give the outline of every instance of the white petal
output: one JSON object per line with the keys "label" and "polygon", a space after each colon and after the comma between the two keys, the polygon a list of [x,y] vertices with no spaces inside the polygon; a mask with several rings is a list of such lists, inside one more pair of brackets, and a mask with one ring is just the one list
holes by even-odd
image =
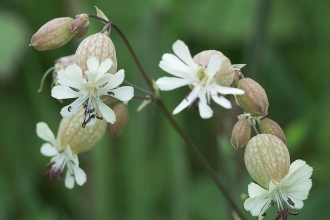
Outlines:
{"label": "white petal", "polygon": [[208,119],[206,118],[211,118],[213,115],[213,111],[209,105],[208,106],[207,101],[205,95],[206,94],[201,94],[197,97],[199,97],[199,104],[198,102],[199,111],[201,118]]}
{"label": "white petal", "polygon": [[290,165],[290,169],[288,174],[287,175],[282,181],[281,183],[291,186],[292,184],[296,184],[300,181],[309,179],[311,177],[313,169],[308,165],[307,165],[305,161],[300,160],[296,160]]}
{"label": "white petal", "polygon": [[57,149],[55,149],[57,148],[48,143],[46,143],[42,145],[41,150],[40,148],[41,154],[44,154],[42,155],[47,156],[51,157],[57,155],[59,153]]}
{"label": "white petal", "polygon": [[239,95],[244,94],[244,90],[239,89],[230,87],[226,87],[215,84],[212,85],[212,86],[218,93],[223,94],[234,94]]}
{"label": "white petal", "polygon": [[86,182],[87,179],[86,174],[81,168],[77,166],[73,166],[72,169],[73,167],[74,176],[77,184],[81,186],[82,185]]}
{"label": "white petal", "polygon": [[250,183],[248,186],[248,192],[249,196],[253,198],[254,197],[256,197],[266,193],[268,193],[268,191],[261,187],[257,184],[253,183]]}
{"label": "white petal", "polygon": [[[165,71],[175,76],[182,78],[192,79],[196,79],[197,80],[196,76],[195,76],[198,70],[194,70],[194,69],[188,66],[177,57],[175,55],[171,54],[165,54],[162,56],[162,60],[160,62],[159,67]],[[200,66],[199,70],[201,68]]]}
{"label": "white petal", "polygon": [[219,105],[227,109],[231,109],[232,106],[230,101],[229,101],[225,98],[223,96],[213,95],[211,96],[214,101]]}
{"label": "white petal", "polygon": [[96,87],[96,88],[101,86],[106,83],[107,83],[112,79],[113,75],[111,74],[106,74],[104,75],[96,81],[94,83],[94,87]]}
{"label": "white petal", "polygon": [[209,61],[207,68],[205,70],[206,75],[207,73],[208,79],[207,84],[212,80],[214,76],[220,69],[222,64],[222,60],[221,60],[220,56],[216,55],[212,55]]}
{"label": "white petal", "polygon": [[173,77],[162,77],[157,80],[156,83],[160,90],[165,91],[176,89],[176,88],[191,84],[192,81],[190,79],[186,79]]}
{"label": "white petal", "polygon": [[179,40],[177,40],[173,45],[173,50],[176,55],[189,66],[193,68],[194,70],[198,70],[199,66],[193,60],[188,47],[187,47],[183,41]]}
{"label": "white petal", "polygon": [[102,102],[100,101],[98,104],[100,110],[104,119],[108,122],[112,124],[116,121],[116,116],[112,109],[106,105]]}
{"label": "white petal", "polygon": [[184,100],[174,109],[173,114],[176,114],[180,112],[185,108],[187,107],[195,101],[198,96],[198,94],[201,88],[200,86],[196,86]]}
{"label": "white petal", "polygon": [[134,90],[132,86],[125,86],[115,89],[109,91],[115,94],[114,95],[110,95],[122,101],[129,101],[134,95]]}
{"label": "white petal", "polygon": [[[68,105],[62,108],[60,114],[61,114],[63,118],[64,117],[66,118],[71,117],[77,113],[79,109],[82,104],[86,99],[87,98],[79,97],[79,98],[75,100],[75,101]],[[69,108],[70,106],[70,110],[69,112]]]}
{"label": "white petal", "polygon": [[73,90],[70,87],[59,85],[54,87],[53,88],[51,92],[51,96],[57,99],[62,99],[75,98],[80,96],[80,93]]}
{"label": "white petal", "polygon": [[98,71],[99,65],[99,60],[95,57],[90,57],[87,61],[88,70],[91,71]]}
{"label": "white petal", "polygon": [[113,61],[112,60],[108,58],[109,59],[107,59],[102,62],[101,63],[98,69],[99,74],[97,78],[99,78],[107,72],[111,67],[113,63]]}
{"label": "white petal", "polygon": [[38,124],[37,122],[36,130],[37,136],[42,139],[51,143],[54,143],[56,141],[55,138],[54,134],[52,132],[48,126],[45,122],[39,122]]}
{"label": "white petal", "polygon": [[65,181],[65,186],[70,189],[72,189],[74,186],[74,175],[73,177],[69,170],[68,169],[66,174]]}
{"label": "white petal", "polygon": [[109,81],[102,90],[108,90],[118,87],[123,81],[125,76],[124,72],[123,68],[122,70],[120,70],[115,74],[114,75],[110,74],[108,75],[112,77],[109,80]]}
{"label": "white petal", "polygon": [[60,85],[67,86],[74,88],[80,89],[83,81],[84,80],[83,77],[81,68],[75,64],[67,67],[66,68],[64,72],[64,70],[60,70],[58,73],[58,82]]}

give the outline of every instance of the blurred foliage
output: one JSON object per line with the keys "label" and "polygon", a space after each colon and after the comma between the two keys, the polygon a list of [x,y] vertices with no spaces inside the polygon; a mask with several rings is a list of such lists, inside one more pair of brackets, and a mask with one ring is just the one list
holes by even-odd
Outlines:
{"label": "blurred foliage", "polygon": [[[330,56],[329,8],[330,2],[325,0],[292,2],[263,0],[239,1],[210,0],[204,1],[193,0],[91,1],[72,0],[62,1],[10,0],[0,2],[0,13],[0,106],[2,118],[0,129],[0,219],[134,219],[139,220],[152,219],[195,220],[232,219],[230,207],[211,179],[190,153],[184,143],[173,130],[154,104],[149,105],[139,113],[135,111],[141,102],[135,99],[129,103],[130,115],[129,122],[123,134],[113,141],[107,134],[91,151],[80,155],[81,167],[86,171],[88,180],[84,186],[69,190],[64,187],[63,180],[50,182],[42,177],[49,159],[40,155],[40,147],[43,142],[35,135],[36,122],[45,121],[56,134],[60,118],[59,112],[62,104],[50,97],[50,78],[46,80],[44,91],[37,93],[42,75],[60,57],[73,54],[81,39],[75,39],[63,47],[53,51],[39,52],[28,46],[31,36],[46,22],[56,17],[74,16],[80,13],[96,14],[94,5],[98,6],[105,14],[123,30],[133,46],[149,76],[154,79],[167,74],[158,67],[162,54],[172,52],[171,46],[179,38],[189,46],[192,54],[209,49],[221,50],[234,63],[246,63],[243,73],[259,82],[266,90],[270,102],[269,117],[279,123],[286,133],[292,161],[301,158],[314,168],[312,191],[297,219],[321,219],[330,200],[329,189],[330,177],[327,173],[329,165],[330,117],[329,85],[330,76],[327,72],[327,62]],[[236,151],[229,144],[231,130],[241,109],[233,108],[231,112],[216,106],[213,119],[205,120],[200,118],[197,111],[183,112],[175,117],[217,172],[232,196],[242,209],[241,193],[247,193],[247,186],[252,180],[246,171],[243,160],[243,149]],[[142,87],[146,87],[133,61],[118,34],[112,31],[110,36],[116,45],[119,69],[124,68],[128,80]],[[182,88],[175,91],[161,93],[163,100],[171,111],[188,92],[189,88]],[[88,35],[100,31],[103,24],[92,19]],[[265,219],[274,219],[270,212]],[[244,211],[248,219],[253,219],[249,213]],[[275,206],[271,212],[275,214]]]}

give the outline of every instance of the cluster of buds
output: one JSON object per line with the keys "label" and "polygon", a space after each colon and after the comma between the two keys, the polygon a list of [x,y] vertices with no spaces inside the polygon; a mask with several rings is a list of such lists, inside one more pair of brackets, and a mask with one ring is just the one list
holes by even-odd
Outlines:
{"label": "cluster of buds", "polygon": [[[236,150],[245,146],[245,150],[244,159],[247,170],[251,176],[259,185],[251,183],[248,190],[250,198],[245,200],[244,206],[247,211],[250,211],[253,216],[258,216],[260,220],[266,215],[268,208],[276,203],[278,204],[278,213],[275,219],[282,219],[286,220],[289,214],[294,215],[299,214],[293,209],[300,209],[303,205],[303,200],[307,199],[309,191],[312,185],[310,178],[312,173],[312,168],[303,161],[299,160],[294,161],[290,167],[290,157],[288,149],[286,145],[287,141],[284,133],[281,127],[274,121],[266,117],[268,113],[269,102],[265,90],[255,81],[249,78],[242,78],[237,81],[236,87],[245,91],[244,95],[236,96],[236,103],[247,113],[238,116],[239,119],[234,126],[230,142]],[[251,138],[251,130],[254,130],[256,135]]]}
{"label": "cluster of buds", "polygon": [[[59,100],[73,98],[77,99],[69,105],[63,107],[60,113],[64,117],[61,121],[56,139],[46,124],[43,122],[37,124],[37,133],[39,137],[48,142],[43,145],[41,149],[41,153],[47,156],[51,156],[51,162],[47,165],[52,168],[45,174],[51,181],[54,176],[59,178],[63,172],[63,168],[67,167],[67,175],[65,181],[66,187],[71,188],[74,186],[74,180],[80,185],[84,184],[86,180],[86,175],[83,170],[79,167],[78,154],[85,152],[93,148],[96,144],[104,135],[107,129],[113,138],[118,137],[123,131],[128,120],[128,110],[127,105],[117,101],[119,100],[126,103],[133,97],[134,93],[133,87],[129,86],[118,87],[124,80],[124,70],[117,71],[117,62],[115,46],[109,37],[109,33],[106,29],[104,32],[91,35],[84,39],[79,45],[74,55],[63,57],[55,61],[55,66],[48,71],[43,78],[53,69],[53,86],[51,96]],[[30,45],[41,51],[55,49],[62,46],[72,39],[75,34],[79,38],[84,36],[87,33],[89,25],[89,16],[86,14],[79,14],[74,21],[72,18],[57,18],[50,21],[43,25],[32,38]],[[105,16],[101,10],[97,9],[98,14],[101,14],[103,21]]]}

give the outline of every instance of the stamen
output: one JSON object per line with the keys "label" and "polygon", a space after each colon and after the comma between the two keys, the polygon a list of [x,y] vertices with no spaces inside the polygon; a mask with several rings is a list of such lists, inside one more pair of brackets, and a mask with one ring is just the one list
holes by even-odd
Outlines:
{"label": "stamen", "polygon": [[97,115],[96,114],[96,118],[100,120],[103,120],[103,117],[101,117]]}
{"label": "stamen", "polygon": [[276,220],[278,220],[283,217],[284,213],[285,210],[283,210],[279,212],[275,219]]}
{"label": "stamen", "polygon": [[292,215],[296,215],[294,216],[299,215],[299,212],[295,212],[292,211],[288,212],[288,214]]}
{"label": "stamen", "polygon": [[116,95],[111,91],[106,93],[110,94],[108,95],[114,95],[112,96]]}
{"label": "stamen", "polygon": [[69,112],[71,112],[72,108],[72,106],[69,106],[68,109]]}
{"label": "stamen", "polygon": [[287,220],[288,216],[288,210],[284,210],[283,216],[283,220]]}
{"label": "stamen", "polygon": [[293,201],[289,198],[288,197],[287,202],[292,206],[294,206],[295,205]]}
{"label": "stamen", "polygon": [[261,215],[264,217],[266,216],[266,211]]}
{"label": "stamen", "polygon": [[45,165],[45,167],[49,167],[56,163],[57,162],[53,161]]}
{"label": "stamen", "polygon": [[271,204],[270,202],[271,206],[274,206],[274,200],[271,200]]}
{"label": "stamen", "polygon": [[52,68],[49,68],[43,76],[41,81],[39,90],[37,91],[40,93],[42,91],[44,82],[45,79],[50,72],[56,68],[54,67],[50,67]]}

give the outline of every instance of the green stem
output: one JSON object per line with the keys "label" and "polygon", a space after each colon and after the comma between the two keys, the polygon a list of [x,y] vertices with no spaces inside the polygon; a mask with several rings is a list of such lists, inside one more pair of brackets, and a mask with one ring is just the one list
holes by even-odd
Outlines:
{"label": "green stem", "polygon": [[[185,142],[198,161],[201,165],[209,174],[213,180],[216,184],[218,188],[223,194],[237,214],[241,219],[246,219],[234,201],[230,196],[230,195],[213,169],[198,149],[174,119],[171,114],[165,106],[163,102],[160,97],[156,97],[156,102],[158,106],[164,115],[176,131]],[[126,37],[120,29],[115,24],[110,21],[107,21],[103,19],[93,15],[88,16],[93,17],[105,22],[110,23],[112,27],[116,30],[124,42],[140,71],[145,81],[151,90],[155,91],[153,84],[144,70],[137,57],[129,42]]]}

